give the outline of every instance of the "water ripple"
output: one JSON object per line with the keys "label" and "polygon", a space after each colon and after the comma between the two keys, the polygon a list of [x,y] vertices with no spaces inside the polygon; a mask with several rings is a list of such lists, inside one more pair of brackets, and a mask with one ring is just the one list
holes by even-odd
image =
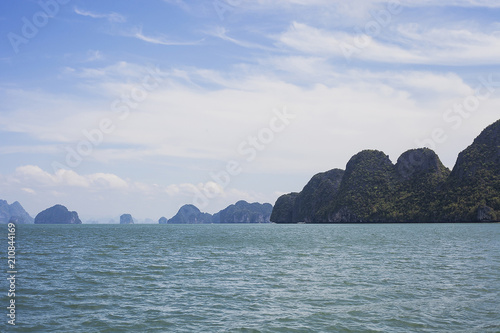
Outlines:
{"label": "water ripple", "polygon": [[[68,332],[77,333],[100,332],[259,332],[500,332],[500,224],[446,225],[189,225],[185,226],[163,225],[122,226],[112,225],[50,226],[20,225],[18,294],[16,300],[18,314],[15,332]],[[1,281],[0,287],[6,291],[6,281]],[[3,253],[0,261],[5,265],[6,259]]]}

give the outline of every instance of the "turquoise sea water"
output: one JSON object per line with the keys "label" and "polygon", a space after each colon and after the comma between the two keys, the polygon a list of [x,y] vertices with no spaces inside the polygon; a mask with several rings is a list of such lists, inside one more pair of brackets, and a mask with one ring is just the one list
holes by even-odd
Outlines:
{"label": "turquoise sea water", "polygon": [[[500,224],[447,224],[267,225],[18,225],[16,231],[16,327],[7,324],[8,282],[4,277],[1,283],[1,332],[322,332],[500,332]],[[7,238],[5,226],[1,226],[1,264],[3,276],[7,276]]]}

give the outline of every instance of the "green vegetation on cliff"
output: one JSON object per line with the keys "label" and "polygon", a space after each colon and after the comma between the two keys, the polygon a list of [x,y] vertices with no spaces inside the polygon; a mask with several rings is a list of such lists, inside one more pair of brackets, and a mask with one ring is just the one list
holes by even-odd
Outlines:
{"label": "green vegetation on cliff", "polygon": [[347,164],[345,172],[337,169],[315,175],[300,193],[291,193],[278,198],[271,216],[271,221],[279,223],[305,222],[310,223],[341,222],[461,222],[500,221],[500,120],[485,129],[475,140],[473,144],[460,153],[452,172],[446,168],[432,150],[426,148],[409,150],[401,155],[395,166],[383,152],[372,150],[365,150],[353,156]]}
{"label": "green vegetation on cliff", "polygon": [[323,220],[339,222],[382,221],[388,218],[393,219],[392,215],[394,211],[394,204],[392,198],[394,197],[396,188],[396,175],[394,167],[388,156],[382,152],[373,150],[365,150],[353,156],[347,164],[345,172],[339,190],[335,199],[323,214]]}
{"label": "green vegetation on cliff", "polygon": [[287,223],[300,222],[294,216],[295,201],[299,193],[292,193],[283,195],[278,198],[272,211],[270,219],[272,222],[283,223]]}
{"label": "green vegetation on cliff", "polygon": [[425,148],[411,150],[404,153],[399,157],[395,167],[399,177],[398,187],[396,192],[395,203],[395,220],[405,222],[417,221],[420,222],[430,222],[440,220],[440,190],[450,173],[450,170],[443,165],[436,154],[430,149]]}
{"label": "green vegetation on cliff", "polygon": [[475,142],[459,154],[456,164],[448,179],[442,191],[443,200],[442,201],[442,218],[447,221],[459,221],[463,220],[472,221],[500,221],[500,120],[485,129],[474,141]]}

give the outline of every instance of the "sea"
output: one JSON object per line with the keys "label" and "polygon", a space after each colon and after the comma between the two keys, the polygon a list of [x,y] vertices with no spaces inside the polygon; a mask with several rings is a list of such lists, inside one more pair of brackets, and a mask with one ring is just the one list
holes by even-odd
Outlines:
{"label": "sea", "polygon": [[[333,224],[329,225],[297,224],[129,225],[85,225],[18,225],[15,229],[15,297],[7,296],[11,284],[8,263],[7,226],[0,226],[2,280],[0,284],[0,332],[59,332],[80,333],[103,332],[367,332],[500,332],[500,224]],[[13,298],[15,302],[15,325],[9,322],[9,303]]]}

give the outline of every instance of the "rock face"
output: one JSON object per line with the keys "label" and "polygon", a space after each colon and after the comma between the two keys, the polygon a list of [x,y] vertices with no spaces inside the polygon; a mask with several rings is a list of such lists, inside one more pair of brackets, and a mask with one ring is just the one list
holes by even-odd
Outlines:
{"label": "rock face", "polygon": [[235,204],[231,205],[217,213],[213,217],[213,223],[270,223],[270,216],[273,208],[271,204],[249,203],[245,201],[239,201]]}
{"label": "rock face", "polygon": [[467,222],[496,221],[500,220],[500,120],[485,129],[475,140],[473,144],[460,153],[453,171],[447,169],[432,150],[426,148],[409,150],[401,155],[395,166],[383,152],[372,150],[365,150],[353,156],[347,164],[345,172],[336,169],[315,175],[300,193],[291,193],[278,198],[271,216],[271,221],[278,223],[302,222],[311,223],[340,222]]}
{"label": "rock face", "polygon": [[373,150],[365,150],[353,156],[347,164],[346,169],[337,193],[334,200],[321,216],[322,219],[330,222],[360,222],[368,220],[373,221],[378,221],[384,219],[388,211],[391,209],[389,201],[394,189],[395,175],[394,166],[387,155],[382,152]]}
{"label": "rock face", "polygon": [[459,154],[456,163],[441,192],[444,200],[441,207],[443,212],[442,217],[445,221],[453,222],[458,221],[500,221],[500,119],[493,124],[489,126],[476,138],[472,144]]}
{"label": "rock face", "polygon": [[165,223],[172,224],[195,224],[218,223],[269,223],[272,210],[272,205],[267,203],[263,204],[257,203],[249,203],[245,201],[240,201],[235,204],[231,205],[224,209],[213,215],[202,212],[194,205],[186,205],[182,206],[176,215],[170,219]]}
{"label": "rock face", "polygon": [[168,221],[167,218],[163,217],[161,217],[158,222],[160,224],[167,224]]}
{"label": "rock face", "polygon": [[440,204],[442,197],[441,190],[446,180],[450,174],[450,170],[443,165],[436,154],[432,150],[424,148],[407,151],[401,155],[396,164],[396,170],[400,178],[397,191],[397,199],[395,202],[395,209],[398,213],[393,217],[396,221],[400,220],[405,222],[412,221],[425,222],[442,221]]}
{"label": "rock face", "polygon": [[10,222],[11,220],[18,224],[33,224],[34,220],[24,209],[19,202],[15,201],[15,202],[9,205],[6,200],[0,200],[0,224],[5,224]]}
{"label": "rock face", "polygon": [[178,212],[175,216],[168,220],[168,224],[195,224],[212,223],[213,218],[211,214],[206,213],[202,213],[196,206],[192,205],[185,205],[180,208]]}
{"label": "rock face", "polygon": [[43,211],[38,214],[35,218],[34,223],[37,224],[80,224],[82,223],[78,216],[77,212],[73,211],[71,212],[64,206],[60,205],[56,205]]}
{"label": "rock face", "polygon": [[132,214],[124,214],[120,216],[120,224],[134,224],[134,221],[131,215]]}
{"label": "rock face", "polygon": [[283,195],[278,198],[273,209],[270,219],[272,222],[281,223],[294,223],[301,221],[296,218],[297,215],[296,210],[295,201],[299,194],[299,193],[294,192],[292,193]]}
{"label": "rock face", "polygon": [[328,209],[330,202],[337,196],[344,173],[344,171],[339,169],[335,169],[315,175],[302,190],[297,197],[295,202],[296,210],[294,213],[294,220],[298,221],[311,222],[315,221],[321,218]]}

